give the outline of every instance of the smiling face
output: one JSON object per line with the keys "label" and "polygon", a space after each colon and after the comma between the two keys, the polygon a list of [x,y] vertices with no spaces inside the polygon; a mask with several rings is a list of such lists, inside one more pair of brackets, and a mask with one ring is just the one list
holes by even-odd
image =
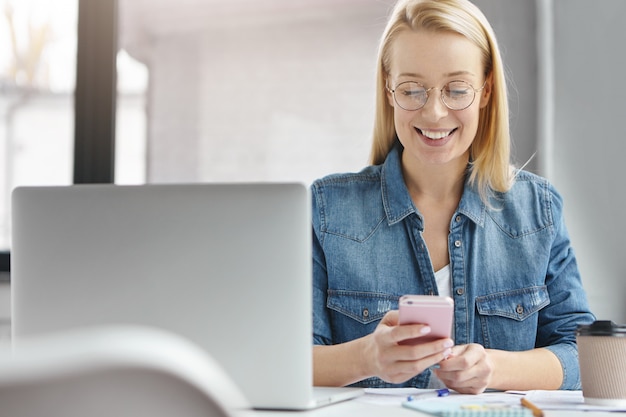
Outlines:
{"label": "smiling face", "polygon": [[450,165],[464,169],[469,160],[469,149],[476,135],[479,119],[479,110],[488,104],[491,88],[489,79],[483,89],[477,92],[473,104],[462,110],[451,110],[441,101],[441,88],[449,82],[461,80],[467,82],[477,90],[483,86],[485,79],[480,49],[463,36],[448,32],[416,31],[405,30],[393,41],[389,64],[388,88],[395,89],[400,83],[411,81],[420,83],[427,89],[431,88],[427,102],[421,109],[409,111],[402,108],[396,103],[391,92],[388,92],[388,102],[394,109],[394,124],[399,139],[404,147],[403,162],[405,168],[434,165]]}

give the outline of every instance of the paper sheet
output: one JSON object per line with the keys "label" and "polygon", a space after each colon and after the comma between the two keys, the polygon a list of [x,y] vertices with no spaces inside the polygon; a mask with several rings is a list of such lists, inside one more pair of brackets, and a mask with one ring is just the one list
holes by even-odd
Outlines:
{"label": "paper sheet", "polygon": [[[404,388],[385,388],[377,389],[367,388],[364,395],[359,398],[359,401],[381,405],[394,405],[401,406],[404,401],[407,401],[408,396],[413,395],[418,395],[425,392],[432,392],[436,390],[428,389]],[[478,395],[473,395],[461,394],[451,391],[451,395],[444,397],[439,397],[432,400],[453,404],[490,403],[494,403],[510,405],[519,405],[521,396],[504,392],[488,392]],[[415,400],[418,401],[427,401],[425,400]]]}
{"label": "paper sheet", "polygon": [[[626,407],[611,407],[586,404],[581,391],[541,390],[526,391],[487,392],[477,395],[465,395],[452,392],[449,396],[435,399],[453,404],[458,403],[468,404],[475,403],[499,403],[513,405],[519,405],[521,397],[525,397],[540,408],[546,410],[602,411],[617,411],[626,412]],[[428,389],[404,388],[367,388],[364,395],[358,399],[358,401],[386,406],[401,406],[408,396],[433,391]]]}
{"label": "paper sheet", "polygon": [[547,410],[566,410],[589,411],[604,411],[613,412],[617,411],[626,412],[626,406],[617,407],[592,405],[584,402],[582,391],[554,391],[537,390],[525,392],[526,398],[540,408]]}

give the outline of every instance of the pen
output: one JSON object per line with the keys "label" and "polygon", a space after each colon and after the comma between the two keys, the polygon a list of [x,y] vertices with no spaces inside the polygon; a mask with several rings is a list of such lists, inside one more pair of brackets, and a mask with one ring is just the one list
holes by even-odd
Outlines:
{"label": "pen", "polygon": [[531,410],[534,417],[544,417],[544,415],[543,411],[534,404],[525,398],[523,396],[521,399],[521,405]]}
{"label": "pen", "polygon": [[407,401],[413,401],[413,400],[429,398],[436,397],[441,397],[448,396],[451,392],[447,389],[439,389],[426,392],[425,392],[407,396]]}

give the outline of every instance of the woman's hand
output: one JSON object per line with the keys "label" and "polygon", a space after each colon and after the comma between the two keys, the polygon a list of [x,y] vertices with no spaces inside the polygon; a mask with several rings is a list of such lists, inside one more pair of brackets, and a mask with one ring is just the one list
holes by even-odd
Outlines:
{"label": "woman's hand", "polygon": [[442,339],[426,343],[409,345],[400,343],[413,339],[417,339],[428,334],[431,329],[426,325],[419,324],[405,325],[398,325],[398,310],[392,310],[385,315],[373,333],[367,337],[367,342],[364,350],[365,362],[370,368],[369,373],[391,383],[400,383],[408,380],[433,365],[437,364],[450,355],[453,344],[452,339]]}
{"label": "woman's hand", "polygon": [[452,353],[446,360],[441,362],[439,369],[435,370],[437,377],[449,388],[461,393],[468,394],[478,394],[483,392],[486,388],[490,386],[494,371],[494,367],[484,347],[478,344],[469,344],[456,346],[452,349]]}
{"label": "woman's hand", "polygon": [[440,363],[440,369],[434,370],[436,374],[447,387],[462,393],[473,394],[479,394],[487,388],[501,390],[550,390],[559,389],[563,381],[563,372],[561,362],[554,353],[545,348],[538,348],[525,351],[509,351],[486,349],[479,344],[458,345],[452,349],[452,353],[448,359]]}

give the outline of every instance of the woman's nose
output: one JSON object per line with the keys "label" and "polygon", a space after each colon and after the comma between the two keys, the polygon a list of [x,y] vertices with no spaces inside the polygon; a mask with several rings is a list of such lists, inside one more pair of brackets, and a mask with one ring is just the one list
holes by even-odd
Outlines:
{"label": "woman's nose", "polygon": [[430,120],[438,120],[444,117],[448,114],[449,109],[443,102],[441,96],[441,90],[433,88],[429,91],[428,98],[425,104],[421,109],[422,117],[426,118]]}

